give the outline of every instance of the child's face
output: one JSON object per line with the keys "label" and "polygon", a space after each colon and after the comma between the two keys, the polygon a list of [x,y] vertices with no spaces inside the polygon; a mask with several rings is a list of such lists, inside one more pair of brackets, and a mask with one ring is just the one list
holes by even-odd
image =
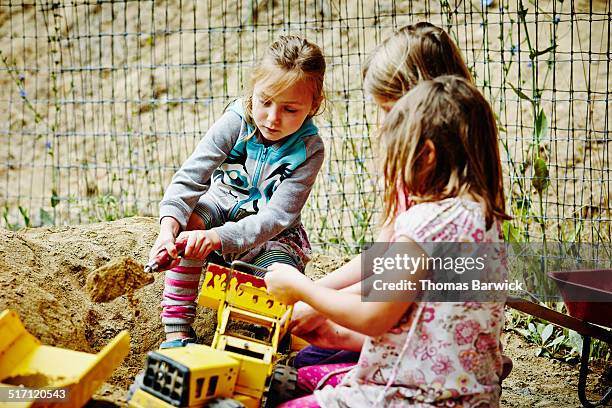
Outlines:
{"label": "child's face", "polygon": [[265,139],[272,141],[278,141],[295,132],[301,127],[308,115],[313,113],[316,108],[313,104],[313,99],[311,87],[306,81],[302,80],[297,82],[283,91],[273,96],[269,88],[266,83],[256,83],[253,92],[253,101],[252,108],[253,118],[257,127]]}

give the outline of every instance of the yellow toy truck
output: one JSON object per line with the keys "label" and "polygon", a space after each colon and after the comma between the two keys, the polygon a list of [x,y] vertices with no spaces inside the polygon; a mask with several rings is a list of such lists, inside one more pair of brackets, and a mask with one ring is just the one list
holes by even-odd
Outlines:
{"label": "yellow toy truck", "polygon": [[[194,407],[239,408],[273,407],[287,398],[281,393],[295,387],[296,379],[295,370],[277,363],[279,342],[286,331],[292,308],[277,301],[266,293],[264,279],[235,270],[236,266],[266,271],[261,268],[236,260],[230,268],[209,264],[198,300],[199,305],[217,309],[217,326],[212,345],[191,344],[185,347],[154,351],[148,354],[144,372],[140,374],[128,396],[130,407]],[[234,329],[236,322],[247,322],[263,328],[259,336],[251,337]]]}
{"label": "yellow toy truck", "polygon": [[9,408],[48,407],[59,406],[68,408],[85,406],[95,392],[122,362],[130,351],[130,338],[127,331],[122,331],[97,354],[93,354],[44,345],[26,329],[15,311],[7,309],[0,313],[0,387],[5,400],[0,400],[0,408]]}

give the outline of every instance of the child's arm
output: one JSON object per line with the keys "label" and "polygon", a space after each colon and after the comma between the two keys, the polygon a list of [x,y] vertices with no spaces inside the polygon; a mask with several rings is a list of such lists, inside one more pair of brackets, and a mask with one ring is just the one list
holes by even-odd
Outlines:
{"label": "child's arm", "polygon": [[[321,278],[316,281],[317,285],[334,289],[340,289],[348,287],[359,282],[364,278],[361,271],[362,254],[359,254],[350,261],[338,269]],[[376,240],[377,245],[370,248],[367,252],[370,258],[382,256],[389,247],[382,244],[389,243],[393,232],[393,225],[386,222]]]}
{"label": "child's arm", "polygon": [[192,154],[175,174],[169,186],[167,187],[160,205],[160,219],[172,216],[178,223],[184,229],[200,197],[207,192],[210,186],[212,174],[226,158],[229,153],[235,145],[242,130],[243,122],[239,115],[232,111],[227,111],[214,123],[200,142]]}
{"label": "child's arm", "polygon": [[[289,327],[293,334],[300,336],[315,330],[328,319],[327,317],[313,307],[302,301],[298,301],[294,306],[292,317]],[[342,292],[360,294],[361,292],[361,281],[340,289]],[[319,281],[313,282],[318,285]]]}
{"label": "child's arm", "polygon": [[361,351],[365,338],[363,334],[348,329],[328,320],[326,320],[323,324],[319,325],[316,329],[298,337],[300,337],[312,345],[322,348],[331,349],[340,349],[354,351]]}
{"label": "child's arm", "polygon": [[[291,303],[301,300],[310,305],[331,320],[349,329],[371,336],[378,336],[386,332],[398,322],[418,293],[417,291],[407,292],[400,302],[362,302],[360,295],[319,286],[293,268],[286,265],[273,264],[265,278],[269,292],[284,302]],[[407,271],[401,278],[417,282],[425,276],[425,271],[419,269],[413,274]],[[397,250],[393,246],[384,256],[394,258]],[[408,252],[407,256],[421,257],[420,252],[414,251],[414,255]],[[406,237],[400,242],[410,242]],[[369,282],[362,282],[363,285]]]}
{"label": "child's arm", "polygon": [[[338,269],[315,281],[317,285],[334,289],[339,289],[353,293],[361,293],[361,283],[362,278],[361,267],[361,254],[356,256],[349,262]],[[290,327],[293,333],[297,335],[303,335],[315,329],[327,319],[316,310],[303,302],[299,302],[295,305]],[[393,225],[390,223],[385,223],[375,242],[379,244],[371,248],[368,257],[378,256],[371,252],[376,249],[386,251],[387,248],[382,245],[384,243],[389,243],[393,232]]]}
{"label": "child's arm", "polygon": [[[177,254],[175,243],[178,233],[186,227],[193,210],[199,199],[208,190],[212,173],[225,159],[235,144],[242,130],[243,123],[239,115],[231,111],[227,111],[213,125],[202,139],[192,154],[175,174],[160,203],[160,232],[149,253],[149,258],[153,259],[161,251],[165,250],[175,258]],[[185,255],[196,258],[212,246],[197,245],[203,241],[212,242],[209,238],[217,236],[213,233],[208,231],[193,231],[186,237],[187,243]],[[205,249],[197,253],[193,251],[195,247]],[[177,260],[168,267],[172,267],[179,261]]]}

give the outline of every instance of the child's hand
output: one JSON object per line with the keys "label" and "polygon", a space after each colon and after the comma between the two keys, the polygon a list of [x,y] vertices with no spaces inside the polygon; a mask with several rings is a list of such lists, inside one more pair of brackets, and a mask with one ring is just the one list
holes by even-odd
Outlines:
{"label": "child's hand", "polygon": [[365,336],[347,329],[329,320],[325,320],[325,321],[314,329],[314,330],[299,336],[301,338],[312,345],[322,348],[329,349],[343,349],[357,351],[361,350],[365,337]]}
{"label": "child's hand", "polygon": [[209,230],[194,230],[192,231],[183,231],[177,238],[177,240],[186,240],[187,242],[184,253],[184,258],[189,259],[204,260],[211,252],[222,248],[219,236],[215,231]]}
{"label": "child's hand", "polygon": [[149,260],[154,259],[158,254],[164,250],[166,250],[172,257],[176,257],[175,238],[173,234],[169,233],[160,232],[157,238],[150,251],[149,256]]}
{"label": "child's hand", "polygon": [[[149,259],[150,261],[154,259],[163,251],[167,251],[172,258],[177,258],[178,254],[175,245],[175,235],[180,227],[178,221],[171,217],[164,217],[161,222],[159,235],[152,247],[149,254]],[[170,269],[179,263],[177,259],[167,268]]]}
{"label": "child's hand", "polygon": [[292,334],[299,336],[315,330],[326,321],[326,317],[304,302],[299,302],[294,305],[291,321],[289,324]]}
{"label": "child's hand", "polygon": [[275,263],[269,267],[264,278],[268,293],[287,305],[293,304],[301,299],[300,293],[300,289],[307,285],[312,284],[312,281],[293,267],[285,264]]}

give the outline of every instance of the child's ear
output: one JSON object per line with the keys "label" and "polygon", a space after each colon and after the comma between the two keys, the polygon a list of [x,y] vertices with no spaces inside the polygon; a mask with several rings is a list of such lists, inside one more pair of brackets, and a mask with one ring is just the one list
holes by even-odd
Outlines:
{"label": "child's ear", "polygon": [[313,101],[312,107],[309,113],[309,116],[314,116],[318,111],[323,101],[323,98],[321,97]]}
{"label": "child's ear", "polygon": [[436,159],[436,149],[434,143],[429,139],[428,138],[425,142],[424,147],[424,155],[425,161],[427,165],[431,165],[435,163]]}

